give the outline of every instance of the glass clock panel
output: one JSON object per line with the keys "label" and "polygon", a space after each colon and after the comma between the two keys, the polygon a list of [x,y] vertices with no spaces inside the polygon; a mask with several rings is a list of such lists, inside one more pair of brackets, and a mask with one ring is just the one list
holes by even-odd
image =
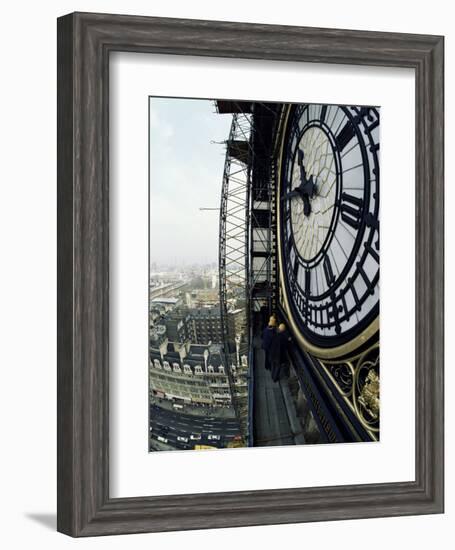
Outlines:
{"label": "glass clock panel", "polygon": [[279,180],[280,236],[282,243],[283,284],[292,312],[305,336],[312,342],[323,347],[339,345],[355,337],[379,314],[379,109],[372,107],[321,105],[292,105],[288,107],[282,134]]}

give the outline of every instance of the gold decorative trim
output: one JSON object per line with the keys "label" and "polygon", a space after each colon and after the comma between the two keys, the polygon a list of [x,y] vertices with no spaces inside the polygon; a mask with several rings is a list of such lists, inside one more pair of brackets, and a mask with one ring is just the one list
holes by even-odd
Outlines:
{"label": "gold decorative trim", "polygon": [[[318,363],[327,375],[338,392],[343,398],[360,422],[374,440],[378,440],[379,428],[366,421],[359,406],[359,401],[360,395],[357,386],[360,369],[371,362],[372,367],[377,366],[370,361],[365,361],[365,358],[374,350],[379,348],[379,343],[377,342],[362,352],[343,360],[334,360],[326,361],[327,365],[322,359],[317,358]],[[327,366],[341,365],[343,364],[347,365],[352,373],[352,387],[348,393],[342,389],[330,370]],[[374,397],[379,400],[379,376],[377,381],[377,388],[373,388],[375,392]],[[379,359],[379,355],[375,362],[377,363]]]}
{"label": "gold decorative trim", "polygon": [[[374,319],[370,325],[364,329],[364,331],[353,340],[342,345],[331,348],[322,348],[313,344],[305,338],[300,331],[290,308],[287,293],[284,284],[281,237],[281,223],[280,218],[281,214],[278,199],[276,209],[277,231],[278,258],[279,272],[279,285],[281,289],[281,302],[288,317],[294,335],[302,347],[316,357],[325,358],[336,358],[351,353],[357,349],[370,339],[373,335],[379,331],[379,316]],[[290,112],[291,105],[288,105],[286,114],[280,128],[280,146],[277,170],[277,197],[280,197],[282,161],[284,145],[284,138]]]}

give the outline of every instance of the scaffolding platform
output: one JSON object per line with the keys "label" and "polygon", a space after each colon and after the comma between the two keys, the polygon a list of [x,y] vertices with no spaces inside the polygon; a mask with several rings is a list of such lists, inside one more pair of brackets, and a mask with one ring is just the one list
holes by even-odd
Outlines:
{"label": "scaffolding platform", "polygon": [[276,446],[300,444],[305,444],[305,439],[302,433],[300,422],[296,415],[295,408],[286,379],[278,382],[273,382],[270,371],[265,369],[265,352],[261,348],[261,338],[257,335],[254,340],[254,417],[254,446]]}

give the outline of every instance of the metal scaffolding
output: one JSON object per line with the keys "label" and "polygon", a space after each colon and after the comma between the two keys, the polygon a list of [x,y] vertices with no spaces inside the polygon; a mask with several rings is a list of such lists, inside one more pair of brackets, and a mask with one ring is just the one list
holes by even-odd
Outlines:
{"label": "metal scaffolding", "polygon": [[221,325],[223,336],[224,360],[229,382],[233,406],[240,424],[244,437],[246,437],[248,412],[247,401],[243,404],[239,398],[232,369],[232,357],[236,350],[232,348],[235,338],[228,317],[231,306],[236,302],[243,302],[245,313],[243,332],[248,338],[248,319],[247,314],[249,291],[249,206],[251,159],[251,114],[242,111],[233,114],[229,137],[226,143],[226,157],[223,176],[220,211],[219,258],[219,278]]}
{"label": "metal scaffolding", "polygon": [[258,103],[254,111],[254,116],[252,136],[252,147],[254,151],[252,185],[250,197],[250,246],[249,295],[251,324],[254,315],[258,313],[265,307],[270,315],[276,308],[276,219],[275,166],[271,159],[274,145],[272,138],[275,134],[277,124],[281,110],[281,105]]}
{"label": "metal scaffolding", "polygon": [[[280,109],[276,104],[221,101],[217,103],[218,112],[230,112],[233,116],[229,137],[226,143],[226,157],[223,178],[220,213],[219,266],[221,323],[223,333],[224,361],[228,376],[234,409],[239,420],[243,435],[251,441],[251,399],[245,401],[238,399],[232,370],[231,349],[233,338],[229,322],[229,311],[235,302],[243,302],[245,311],[243,333],[251,352],[253,333],[253,317],[264,305],[269,311],[274,309],[275,285],[275,212],[274,172],[271,160],[273,134]],[[253,356],[248,352],[250,363]],[[250,384],[252,372],[250,367]]]}

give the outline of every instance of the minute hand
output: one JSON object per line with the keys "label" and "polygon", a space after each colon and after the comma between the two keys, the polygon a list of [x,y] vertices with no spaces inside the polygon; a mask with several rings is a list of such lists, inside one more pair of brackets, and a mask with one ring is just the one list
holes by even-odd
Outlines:
{"label": "minute hand", "polygon": [[304,215],[308,216],[311,212],[311,205],[309,199],[313,197],[316,193],[316,183],[314,182],[313,175],[307,178],[306,170],[304,164],[304,153],[302,149],[298,149],[298,164],[300,168],[300,185],[295,189],[298,189],[302,197],[304,204]]}

